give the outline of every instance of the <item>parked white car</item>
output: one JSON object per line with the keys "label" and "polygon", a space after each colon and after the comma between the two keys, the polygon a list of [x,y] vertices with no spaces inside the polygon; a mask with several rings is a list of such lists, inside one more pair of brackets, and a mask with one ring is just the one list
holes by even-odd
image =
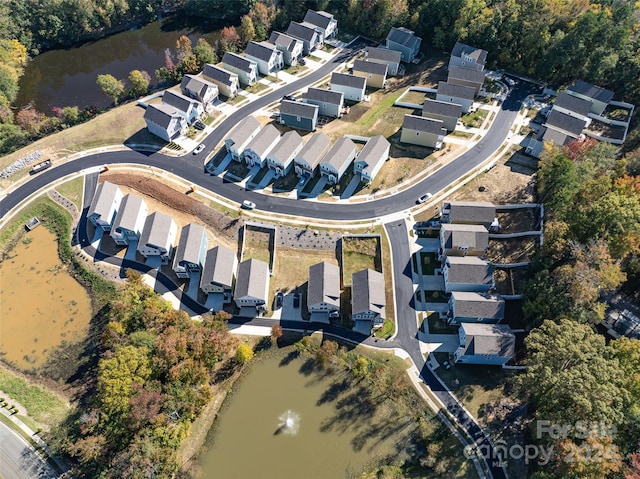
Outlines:
{"label": "parked white car", "polygon": [[244,200],[242,204],[242,208],[251,210],[256,208],[256,204],[248,200]]}

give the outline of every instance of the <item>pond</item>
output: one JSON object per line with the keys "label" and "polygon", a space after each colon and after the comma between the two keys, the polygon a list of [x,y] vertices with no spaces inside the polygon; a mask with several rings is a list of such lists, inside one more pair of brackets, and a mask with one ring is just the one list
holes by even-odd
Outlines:
{"label": "pond", "polygon": [[0,355],[3,360],[25,371],[31,371],[43,366],[50,357],[50,354],[64,343],[77,342],[84,338],[88,330],[92,312],[90,299],[84,288],[68,273],[58,256],[58,245],[56,236],[42,225],[32,231],[24,234],[21,241],[12,249],[0,264],[0,317],[2,321],[2,330],[0,336]]}
{"label": "pond", "polygon": [[182,35],[189,35],[192,30],[183,28],[174,29],[170,27],[172,20],[156,21],[141,28],[124,31],[78,47],[65,50],[55,50],[42,53],[29,62],[19,83],[19,93],[15,103],[18,108],[30,106],[49,115],[52,107],[77,106],[82,109],[86,106],[106,107],[110,105],[111,101],[96,84],[97,75],[109,73],[119,79],[126,79],[130,71],[135,69],[147,71],[154,79],[154,71],[164,66],[165,52],[167,48],[174,50],[178,38]]}
{"label": "pond", "polygon": [[216,423],[209,433],[206,446],[208,450],[202,454],[195,477],[283,479],[290,478],[336,478],[358,476],[365,466],[371,467],[379,461],[390,463],[408,456],[414,448],[411,436],[415,424],[407,417],[394,414],[381,398],[374,398],[344,373],[326,373],[314,368],[313,363],[292,355],[280,355],[258,360],[247,375],[228,397]]}

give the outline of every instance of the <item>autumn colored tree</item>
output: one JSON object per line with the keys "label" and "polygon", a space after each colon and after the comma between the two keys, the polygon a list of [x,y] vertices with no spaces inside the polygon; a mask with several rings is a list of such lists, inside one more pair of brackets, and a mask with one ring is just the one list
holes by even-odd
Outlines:
{"label": "autumn colored tree", "polygon": [[222,53],[227,51],[234,52],[238,51],[239,46],[241,41],[239,35],[234,26],[224,27],[220,33],[219,48]]}
{"label": "autumn colored tree", "polygon": [[45,126],[45,116],[41,113],[34,109],[21,109],[16,114],[15,120],[17,125],[18,125],[32,137],[37,137]]}
{"label": "autumn colored tree", "polygon": [[278,324],[276,324],[272,326],[271,331],[271,336],[272,344],[277,345],[278,340],[282,337],[283,333],[282,327]]}
{"label": "autumn colored tree", "polygon": [[624,479],[640,479],[640,451],[629,455],[629,464],[626,466]]}
{"label": "autumn colored tree", "polygon": [[564,479],[600,479],[606,477],[610,474],[620,471],[622,467],[622,458],[617,447],[613,442],[613,438],[609,436],[592,434],[578,444],[569,439],[560,441],[556,461]]}
{"label": "autumn colored tree", "polygon": [[252,348],[248,345],[243,343],[239,345],[236,351],[235,359],[237,360],[239,364],[243,365],[250,361],[254,357],[254,352]]}
{"label": "autumn colored tree", "polygon": [[335,341],[325,340],[320,347],[316,350],[316,360],[320,367],[324,367],[326,366],[335,359],[339,349],[338,345]]}
{"label": "autumn colored tree", "polygon": [[183,62],[186,57],[192,53],[192,43],[190,39],[186,35],[182,35],[176,42],[176,48],[177,58],[179,63]]}
{"label": "autumn colored tree", "polygon": [[246,15],[242,17],[242,18],[240,27],[238,31],[241,43],[245,46],[251,41],[255,39],[256,33],[254,25],[250,16]]}
{"label": "autumn colored tree", "polygon": [[129,74],[128,79],[131,86],[131,91],[134,96],[141,96],[147,93],[149,89],[151,78],[147,72],[138,70],[132,70]]}
{"label": "autumn colored tree", "polygon": [[271,4],[268,6],[261,2],[257,2],[253,8],[248,14],[251,19],[255,29],[256,40],[259,41],[266,40],[269,31],[271,30],[272,24],[276,14],[275,9],[275,5]]}
{"label": "autumn colored tree", "polygon": [[102,74],[97,76],[96,83],[106,95],[112,99],[116,106],[125,89],[124,82],[115,78],[115,77],[109,74]]}
{"label": "autumn colored tree", "polygon": [[217,57],[213,48],[204,38],[200,38],[197,43],[193,50],[200,68],[202,68],[204,64],[213,64],[217,62]]}

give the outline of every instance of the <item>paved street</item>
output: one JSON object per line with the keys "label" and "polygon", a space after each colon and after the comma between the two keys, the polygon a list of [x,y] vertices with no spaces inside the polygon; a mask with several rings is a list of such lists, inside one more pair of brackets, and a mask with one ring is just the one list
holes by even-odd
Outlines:
{"label": "paved street", "polygon": [[57,478],[58,476],[46,462],[22,437],[0,421],[0,478],[5,479],[40,479]]}

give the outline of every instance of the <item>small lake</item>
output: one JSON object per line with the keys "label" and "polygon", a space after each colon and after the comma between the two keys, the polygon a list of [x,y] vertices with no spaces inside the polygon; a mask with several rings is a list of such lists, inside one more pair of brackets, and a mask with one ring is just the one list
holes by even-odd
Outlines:
{"label": "small lake", "polygon": [[19,92],[15,105],[20,108],[31,105],[39,111],[51,114],[51,107],[77,106],[81,109],[87,106],[106,107],[112,102],[96,84],[97,75],[108,73],[121,80],[128,78],[129,72],[135,69],[148,71],[155,83],[154,71],[164,65],[165,53],[166,48],[174,50],[178,38],[182,35],[189,35],[193,30],[183,28],[174,29],[172,17],[165,20],[153,22],[138,29],[125,31],[78,47],[65,50],[52,50],[39,55],[29,62],[19,83]]}
{"label": "small lake", "polygon": [[0,343],[0,352],[3,360],[23,370],[30,370],[43,366],[51,353],[64,342],[75,343],[82,340],[87,333],[92,313],[90,298],[83,287],[67,272],[66,267],[59,261],[57,237],[42,225],[34,230],[23,235],[22,239],[8,254],[0,264],[0,316],[1,320]]}
{"label": "small lake", "polygon": [[381,399],[370,398],[355,382],[350,382],[346,373],[329,374],[315,369],[310,361],[280,354],[264,359],[259,359],[227,398],[219,417],[209,433],[205,447],[209,448],[200,458],[195,477],[236,479],[338,478],[358,476],[363,469],[382,459],[391,462],[405,457],[414,448],[410,437],[414,424],[408,417],[392,415]]}

